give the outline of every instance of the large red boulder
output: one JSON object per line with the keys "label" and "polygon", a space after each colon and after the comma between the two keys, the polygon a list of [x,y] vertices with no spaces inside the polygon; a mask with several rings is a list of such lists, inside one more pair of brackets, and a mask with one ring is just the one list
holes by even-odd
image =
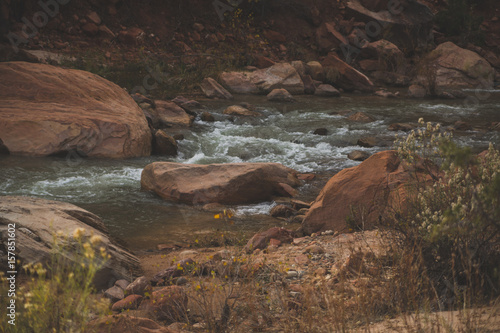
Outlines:
{"label": "large red boulder", "polygon": [[218,203],[223,204],[243,204],[269,201],[274,196],[289,196],[285,185],[297,186],[301,183],[296,177],[296,171],[276,163],[237,163],[202,165],[186,164],[167,162],[156,162],[146,166],[142,172],[141,185],[144,190],[153,191],[165,200],[190,204]]}
{"label": "large red boulder", "polygon": [[347,91],[359,90],[365,92],[370,92],[374,90],[374,85],[368,77],[343,61],[333,52],[330,52],[327,57],[323,60],[322,65],[325,72],[326,81],[332,84],[336,87],[342,88]]}
{"label": "large red boulder", "polygon": [[11,154],[37,156],[45,156],[76,151],[81,155],[93,157],[120,158],[147,156],[151,151],[151,134],[143,112],[125,90],[101,77],[85,71],[65,69],[43,64],[37,64],[22,62],[0,62],[0,138]]}
{"label": "large red boulder", "polygon": [[[344,232],[357,226],[366,229],[373,228],[378,222],[386,220],[391,214],[404,208],[408,190],[407,186],[417,173],[411,171],[407,164],[402,162],[395,151],[384,151],[373,155],[357,166],[343,170],[330,179],[311,206],[302,224],[303,232],[310,233],[330,230]],[[415,170],[422,176],[420,168]]]}

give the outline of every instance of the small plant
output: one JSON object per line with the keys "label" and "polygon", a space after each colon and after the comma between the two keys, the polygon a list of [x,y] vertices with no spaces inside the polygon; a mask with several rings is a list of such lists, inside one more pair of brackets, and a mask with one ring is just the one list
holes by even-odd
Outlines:
{"label": "small plant", "polygon": [[[2,332],[9,328],[11,332],[82,332],[85,328],[88,321],[94,317],[105,314],[109,308],[108,300],[98,300],[92,296],[94,291],[93,280],[98,271],[108,259],[108,255],[104,247],[100,246],[101,237],[96,235],[89,237],[84,236],[85,230],[77,227],[71,238],[59,232],[54,236],[52,257],[45,266],[40,263],[24,265],[24,271],[29,277],[28,281],[19,288],[16,303],[22,304],[22,308],[18,309],[17,317],[15,326],[6,324],[6,315],[0,319]],[[6,304],[2,298],[2,308]],[[4,290],[1,295],[5,295]]]}
{"label": "small plant", "polygon": [[[399,214],[400,219],[394,223],[404,236],[403,241],[405,247],[414,251],[414,264],[427,274],[432,286],[429,292],[434,293],[440,308],[467,307],[493,299],[500,294],[500,275],[498,271],[500,236],[500,153],[490,144],[489,149],[478,156],[473,155],[469,147],[462,148],[453,143],[451,133],[441,133],[439,124],[427,123],[424,128],[412,132],[405,138],[398,138],[396,145],[401,159],[415,170],[423,171],[423,175],[415,178],[415,182],[409,185],[408,191],[407,211]],[[422,118],[419,123],[424,126]]]}

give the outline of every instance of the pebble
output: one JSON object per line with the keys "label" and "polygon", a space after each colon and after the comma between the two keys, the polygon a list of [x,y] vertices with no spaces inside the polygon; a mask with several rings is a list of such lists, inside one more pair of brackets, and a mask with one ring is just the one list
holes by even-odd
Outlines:
{"label": "pebble", "polygon": [[291,270],[287,272],[287,278],[290,279],[296,278],[300,275],[299,274],[297,271]]}

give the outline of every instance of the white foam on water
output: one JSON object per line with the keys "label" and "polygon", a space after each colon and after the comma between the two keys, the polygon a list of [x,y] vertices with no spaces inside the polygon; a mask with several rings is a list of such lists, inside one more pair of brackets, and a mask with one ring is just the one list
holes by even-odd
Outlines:
{"label": "white foam on water", "polygon": [[274,202],[265,202],[257,204],[240,206],[236,208],[235,212],[237,216],[259,215],[268,215],[270,211],[277,204]]}

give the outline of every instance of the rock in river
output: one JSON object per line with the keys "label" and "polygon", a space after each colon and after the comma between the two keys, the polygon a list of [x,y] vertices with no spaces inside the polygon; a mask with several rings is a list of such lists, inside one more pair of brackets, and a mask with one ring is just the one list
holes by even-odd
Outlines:
{"label": "rock in river", "polygon": [[297,172],[280,164],[274,163],[237,163],[202,165],[187,164],[167,162],[156,162],[146,166],[142,172],[141,185],[144,190],[153,191],[165,200],[190,204],[218,203],[223,204],[243,204],[269,201],[274,196],[289,196],[287,192],[283,190],[283,184],[290,186],[297,186],[301,183],[296,177]]}
{"label": "rock in river", "polygon": [[0,226],[1,242],[6,246],[8,236],[7,232],[8,224],[16,224],[16,252],[17,258],[23,264],[40,262],[44,263],[51,258],[52,250],[53,234],[60,231],[65,235],[71,235],[76,228],[86,229],[83,237],[89,237],[92,233],[96,236],[100,236],[102,240],[100,246],[104,247],[111,257],[101,270],[97,272],[94,282],[98,289],[105,289],[113,285],[116,280],[130,278],[130,276],[137,276],[141,271],[138,259],[124,248],[113,241],[108,235],[104,225],[99,217],[87,211],[72,204],[36,198],[8,196],[2,196],[0,200]]}
{"label": "rock in river", "polygon": [[151,153],[151,135],[144,113],[129,95],[121,88],[97,75],[83,71],[59,68],[48,65],[19,62],[0,63],[0,137],[11,154],[20,155],[45,156],[76,151],[81,155],[94,157],[119,158],[146,156]]}

